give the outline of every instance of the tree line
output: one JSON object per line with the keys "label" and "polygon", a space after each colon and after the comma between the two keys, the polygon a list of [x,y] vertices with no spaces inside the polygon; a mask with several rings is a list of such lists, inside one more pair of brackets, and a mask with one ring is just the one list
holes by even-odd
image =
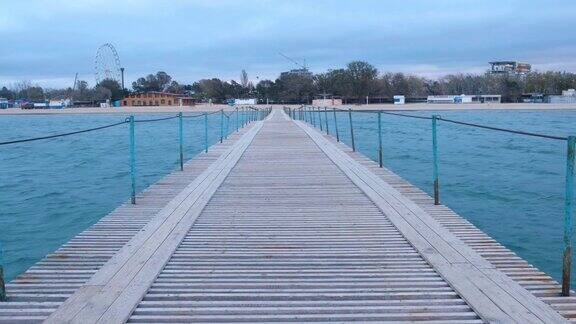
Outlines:
{"label": "tree line", "polygon": [[467,94],[471,95],[486,94],[502,95],[502,102],[519,102],[523,93],[559,94],[563,90],[576,87],[576,73],[552,71],[542,72],[534,71],[522,76],[503,74],[452,74],[436,79],[401,73],[380,72],[371,64],[361,61],[354,61],[342,68],[329,70],[322,73],[314,74],[302,69],[282,74],[274,80],[259,80],[255,85],[249,81],[247,73],[243,70],[239,82],[234,80],[228,81],[217,78],[199,80],[191,84],[179,83],[164,71],[138,78],[133,84],[131,89],[123,89],[115,80],[105,80],[90,89],[86,81],[78,81],[75,88],[57,89],[47,89],[25,82],[19,82],[9,87],[4,86],[0,90],[0,97],[11,99],[25,99],[35,101],[53,99],[71,98],[75,100],[118,100],[132,92],[162,91],[191,96],[202,102],[224,103],[227,99],[240,98],[258,98],[260,102],[281,103],[310,103],[312,99],[324,96],[342,98],[345,103],[364,103],[366,97],[389,100],[395,95],[403,95],[409,98],[424,98],[430,95]]}

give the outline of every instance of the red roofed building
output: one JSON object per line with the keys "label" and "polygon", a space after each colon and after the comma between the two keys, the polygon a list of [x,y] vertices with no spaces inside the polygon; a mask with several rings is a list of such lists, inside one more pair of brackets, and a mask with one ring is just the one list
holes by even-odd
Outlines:
{"label": "red roofed building", "polygon": [[195,98],[179,94],[151,91],[153,92],[137,93],[131,94],[125,97],[122,101],[122,106],[193,106],[195,103]]}

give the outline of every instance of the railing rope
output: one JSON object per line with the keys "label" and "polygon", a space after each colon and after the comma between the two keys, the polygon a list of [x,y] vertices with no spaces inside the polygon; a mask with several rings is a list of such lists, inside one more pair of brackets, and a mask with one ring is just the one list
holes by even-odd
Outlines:
{"label": "railing rope", "polygon": [[356,151],[355,142],[353,126],[352,114],[352,110],[350,109],[348,109],[349,119],[350,126],[350,130],[351,138],[352,148],[354,152]]}
{"label": "railing rope", "polygon": [[439,190],[439,183],[438,160],[438,151],[437,128],[437,122],[440,116],[436,115],[432,115],[432,136],[433,158],[433,175],[434,205],[440,205]]}
{"label": "railing rope", "polygon": [[[183,121],[184,118],[190,118],[203,117],[204,121],[204,149],[207,154],[208,150],[208,115],[219,113],[217,111],[210,113],[206,112],[196,115],[184,116],[182,112],[169,117],[165,117],[149,119],[136,120],[133,114],[120,122],[92,128],[57,134],[32,138],[19,139],[10,141],[0,142],[0,146],[16,144],[42,140],[46,140],[101,130],[126,124],[128,124],[129,175],[130,179],[130,203],[136,205],[136,170],[136,140],[135,127],[136,123],[147,123],[164,121],[178,118],[178,143],[179,165],[181,172],[184,168]],[[224,109],[220,109],[220,143],[228,136],[230,120],[233,112],[229,115],[225,114]],[[0,302],[6,301],[7,297],[4,277],[3,252],[0,245]],[[263,110],[252,108],[248,114],[243,109],[243,120],[249,118],[252,122],[259,118],[263,118],[269,114],[271,110],[270,108]],[[239,111],[236,107],[236,129],[238,132],[239,126]],[[224,131],[224,117],[226,117],[226,131]]]}
{"label": "railing rope", "polygon": [[[570,136],[566,137],[515,130],[508,129],[441,118],[438,114],[430,117],[385,111],[374,111],[362,110],[356,112],[369,113],[378,113],[378,162],[380,167],[383,167],[382,120],[382,114],[426,120],[431,120],[432,124],[432,144],[434,205],[440,205],[439,156],[438,126],[440,121],[460,125],[527,136],[543,138],[555,140],[567,140],[566,165],[565,192],[564,222],[563,245],[564,243],[562,277],[562,296],[570,296],[571,275],[572,265],[572,251],[574,204],[574,178],[576,174],[575,158],[576,152],[576,136]],[[316,128],[315,111],[314,107],[303,108],[303,120],[311,124]],[[352,150],[356,151],[352,114],[352,109],[348,109]],[[340,142],[337,115],[337,110],[346,111],[342,109],[333,108],[334,123],[336,140]],[[328,126],[325,125],[328,133]],[[320,126],[322,128],[321,119]]]}
{"label": "railing rope", "polygon": [[576,136],[568,136],[567,141],[566,170],[565,189],[564,238],[563,268],[562,277],[562,296],[570,296],[570,290],[572,255],[573,218],[574,181],[575,171],[575,156]]}
{"label": "railing rope", "polygon": [[134,117],[132,114],[129,118],[129,151],[130,155],[129,162],[130,168],[131,190],[131,203],[136,205],[136,168],[135,164],[136,162],[135,139],[135,122]]}

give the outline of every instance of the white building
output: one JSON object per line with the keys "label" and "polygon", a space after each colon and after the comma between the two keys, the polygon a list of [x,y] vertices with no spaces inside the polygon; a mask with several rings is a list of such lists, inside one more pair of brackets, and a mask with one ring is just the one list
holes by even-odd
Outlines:
{"label": "white building", "polygon": [[470,103],[501,103],[501,95],[468,95],[462,94],[460,95],[443,95],[427,96],[427,103],[451,104]]}
{"label": "white building", "polygon": [[257,103],[257,99],[253,98],[249,99],[234,99],[234,105],[256,105]]}
{"label": "white building", "polygon": [[562,95],[550,95],[546,96],[545,101],[548,103],[576,103],[576,90],[574,89],[567,89],[569,90],[564,90],[562,91]]}
{"label": "white building", "polygon": [[314,106],[326,107],[329,106],[341,106],[342,104],[342,99],[328,98],[324,99],[313,99],[312,104]]}
{"label": "white building", "polygon": [[439,103],[437,104],[458,103],[472,103],[472,96],[468,96],[463,94],[461,95],[436,95],[428,96],[427,99],[427,103],[433,103],[431,104]]}
{"label": "white building", "polygon": [[395,106],[396,105],[401,105],[405,104],[405,96],[403,95],[394,95],[393,97]]}

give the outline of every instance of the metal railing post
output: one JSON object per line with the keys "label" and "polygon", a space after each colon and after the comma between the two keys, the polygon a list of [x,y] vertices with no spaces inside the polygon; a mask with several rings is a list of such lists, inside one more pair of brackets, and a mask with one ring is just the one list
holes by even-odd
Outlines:
{"label": "metal railing post", "polygon": [[226,119],[226,124],[225,139],[227,139],[229,135],[229,128],[230,120],[230,116],[227,116]]}
{"label": "metal railing post", "polygon": [[326,134],[329,135],[328,118],[327,108],[325,106],[324,108],[325,122],[325,126]]}
{"label": "metal railing post", "polygon": [[562,296],[570,296],[571,267],[572,259],[572,246],[573,224],[573,202],[574,196],[575,156],[576,136],[568,136],[567,141],[566,170],[565,191],[564,238],[563,266],[562,277]]}
{"label": "metal railing post", "polygon": [[434,198],[434,205],[440,205],[439,188],[439,183],[438,160],[438,152],[437,129],[437,122],[440,117],[437,115],[432,115],[432,135],[433,157],[433,176]]}
{"label": "metal railing post", "polygon": [[348,109],[349,117],[350,128],[351,138],[352,147],[353,151],[356,151],[354,135],[353,127],[352,114],[352,110],[350,109]]}
{"label": "metal railing post", "polygon": [[381,111],[378,111],[378,137],[379,147],[378,151],[379,159],[379,167],[382,168],[383,166],[383,157],[382,138],[382,134],[381,115],[382,115]]}
{"label": "metal railing post", "polygon": [[341,141],[340,140],[339,137],[338,124],[337,119],[336,108],[333,108],[333,113],[335,126],[335,130],[337,142]]}
{"label": "metal railing post", "polygon": [[311,111],[310,114],[311,112],[312,123],[313,127],[316,127],[316,120],[314,111],[314,107],[311,107]]}
{"label": "metal railing post", "polygon": [[180,170],[182,171],[184,170],[183,165],[183,118],[182,113],[181,111],[178,115],[178,126],[179,146],[179,158]]}
{"label": "metal railing post", "polygon": [[221,109],[220,120],[220,143],[222,143],[224,138],[224,111],[225,110]]}
{"label": "metal railing post", "polygon": [[209,152],[208,151],[208,116],[207,112],[204,112],[204,131],[205,149],[205,153]]}
{"label": "metal railing post", "polygon": [[136,205],[136,168],[135,163],[136,159],[135,157],[136,153],[135,148],[135,121],[133,115],[129,117],[129,137],[130,167],[131,191],[131,203]]}
{"label": "metal railing post", "polygon": [[239,130],[239,113],[238,108],[235,108],[236,112],[236,132],[240,131]]}
{"label": "metal railing post", "polygon": [[7,298],[5,286],[5,281],[3,263],[3,250],[1,246],[0,247],[0,302],[3,302],[7,301]]}
{"label": "metal railing post", "polygon": [[322,118],[321,114],[320,107],[317,108],[318,116],[320,130],[321,132],[323,131]]}

